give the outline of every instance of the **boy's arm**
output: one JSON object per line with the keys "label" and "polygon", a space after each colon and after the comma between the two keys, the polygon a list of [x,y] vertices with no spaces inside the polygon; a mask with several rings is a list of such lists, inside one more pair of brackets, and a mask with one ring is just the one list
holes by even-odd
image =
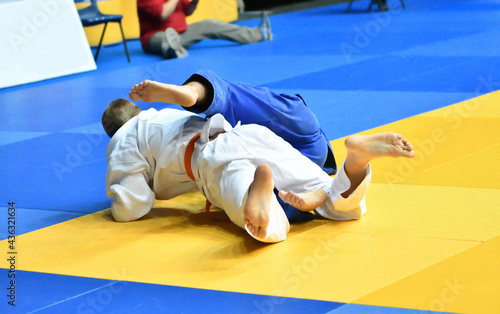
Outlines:
{"label": "boy's arm", "polygon": [[137,0],[137,10],[143,13],[146,13],[152,17],[158,19],[165,19],[169,17],[175,9],[177,5],[179,0]]}
{"label": "boy's arm", "polygon": [[114,198],[111,205],[111,210],[114,220],[122,222],[137,220],[145,215],[150,211],[155,200],[155,195],[149,186],[146,180],[146,175],[144,171],[134,172],[130,172],[126,170],[127,164],[118,164],[114,166],[112,164],[108,169],[106,178],[107,194],[108,198]]}
{"label": "boy's arm", "polygon": [[184,9],[184,13],[187,15],[185,16],[190,16],[195,10],[197,6],[198,2],[198,0],[181,0],[183,3]]}
{"label": "boy's arm", "polygon": [[175,10],[178,4],[179,0],[165,0],[164,4],[163,5],[163,9],[161,14],[161,18],[164,20],[168,18]]}

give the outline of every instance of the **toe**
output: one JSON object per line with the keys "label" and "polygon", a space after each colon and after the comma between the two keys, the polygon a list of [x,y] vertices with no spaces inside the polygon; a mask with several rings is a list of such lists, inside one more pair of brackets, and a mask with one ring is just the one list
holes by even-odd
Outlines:
{"label": "toe", "polygon": [[403,150],[402,155],[403,156],[410,158],[413,158],[415,156],[415,152],[412,150]]}
{"label": "toe", "polygon": [[281,199],[287,203],[290,203],[292,200],[293,195],[292,195],[291,191],[286,192],[284,191],[283,191]]}
{"label": "toe", "polygon": [[141,95],[139,93],[135,92],[131,92],[130,91],[129,96],[132,100],[136,101],[141,99]]}
{"label": "toe", "polygon": [[254,234],[256,237],[261,238],[265,238],[267,234],[267,230],[265,228],[259,227],[256,233],[258,234]]}
{"label": "toe", "polygon": [[255,230],[253,229],[255,229],[253,225],[249,223],[247,224],[246,225],[246,226],[249,232],[253,234],[254,234]]}
{"label": "toe", "polygon": [[305,200],[304,199],[300,199],[299,203],[298,201],[299,208],[304,208],[305,206]]}
{"label": "toe", "polygon": [[287,194],[285,191],[281,190],[280,190],[278,194],[279,197],[284,201],[285,201]]}

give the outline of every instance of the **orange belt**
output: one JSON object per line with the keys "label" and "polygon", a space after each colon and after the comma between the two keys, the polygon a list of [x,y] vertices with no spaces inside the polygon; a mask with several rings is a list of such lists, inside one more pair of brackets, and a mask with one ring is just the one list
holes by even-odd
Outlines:
{"label": "orange belt", "polygon": [[195,179],[192,170],[191,163],[192,155],[194,151],[194,145],[196,141],[200,138],[201,134],[201,132],[199,132],[191,139],[186,148],[184,159],[184,163],[187,175],[191,180],[195,181]]}
{"label": "orange belt", "polygon": [[[184,159],[184,163],[187,175],[191,180],[196,181],[193,174],[191,165],[192,155],[194,151],[194,145],[196,141],[200,138],[201,134],[201,132],[199,132],[190,140],[186,148]],[[227,221],[229,220],[225,219],[218,218],[214,216],[213,215],[210,210],[211,204],[209,200],[207,198],[206,202],[206,206],[205,209],[207,214],[211,219],[223,221]]]}

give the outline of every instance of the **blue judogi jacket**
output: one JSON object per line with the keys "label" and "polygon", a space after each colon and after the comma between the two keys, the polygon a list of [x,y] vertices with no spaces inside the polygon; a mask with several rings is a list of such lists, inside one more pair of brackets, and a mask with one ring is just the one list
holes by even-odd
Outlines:
{"label": "blue judogi jacket", "polygon": [[[204,114],[209,118],[218,113],[222,114],[227,121],[234,127],[239,121],[243,124],[258,124],[266,127],[285,140],[329,174],[336,174],[337,168],[330,144],[320,126],[318,119],[307,106],[300,95],[278,94],[268,88],[255,86],[243,83],[230,82],[207,70],[201,70],[192,75],[184,84],[194,80],[204,85],[207,91],[207,101],[184,109],[200,114]],[[312,215],[300,211],[281,201],[278,196],[278,198],[290,222],[302,221],[310,219]]]}

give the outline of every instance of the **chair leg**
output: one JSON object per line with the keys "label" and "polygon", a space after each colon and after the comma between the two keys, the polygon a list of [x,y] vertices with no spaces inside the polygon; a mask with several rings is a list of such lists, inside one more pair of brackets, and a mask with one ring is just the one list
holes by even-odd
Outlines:
{"label": "chair leg", "polygon": [[385,6],[382,0],[377,0],[378,6],[379,6],[379,10],[380,12],[384,12],[389,10],[388,7],[388,5],[386,1]]}
{"label": "chair leg", "polygon": [[346,11],[347,14],[349,12],[352,5],[352,2],[355,0],[350,0],[349,3],[348,7]]}
{"label": "chair leg", "polygon": [[[376,4],[378,5],[379,9],[380,12],[384,12],[386,10],[383,8],[383,4],[381,0],[372,0],[368,9],[369,13],[370,12],[373,5]],[[402,1],[404,0],[400,0]]]}
{"label": "chair leg", "polygon": [[122,36],[123,42],[125,49],[126,54],[128,62],[129,63],[130,63],[130,59],[128,49],[126,44],[126,40],[124,34],[121,22],[120,20],[119,24]]}
{"label": "chair leg", "polygon": [[378,0],[371,0],[371,1],[368,8],[368,12],[370,12],[372,7],[375,3],[378,3]]}
{"label": "chair leg", "polygon": [[104,37],[108,22],[106,22],[104,26],[104,27],[99,43],[96,53],[94,60],[97,61],[98,56],[102,43]]}

